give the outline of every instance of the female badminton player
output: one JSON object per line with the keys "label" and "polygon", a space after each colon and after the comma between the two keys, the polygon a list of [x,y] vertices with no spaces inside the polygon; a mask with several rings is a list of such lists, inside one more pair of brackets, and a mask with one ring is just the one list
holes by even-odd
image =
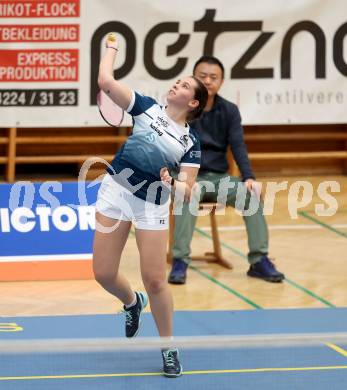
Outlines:
{"label": "female badminton player", "polygon": [[[135,337],[139,330],[141,315],[148,302],[147,295],[160,337],[172,337],[173,300],[166,279],[166,254],[170,191],[183,191],[185,199],[189,199],[190,193],[200,166],[200,145],[198,139],[187,122],[200,116],[205,106],[208,96],[206,88],[200,81],[191,76],[180,79],[172,86],[167,95],[167,106],[161,106],[154,99],[142,95],[116,80],[113,76],[113,65],[119,49],[115,35],[111,32],[106,39],[106,49],[100,63],[98,82],[100,89],[110,97],[112,101],[133,117],[133,133],[117,153],[101,184],[96,205],[96,230],[94,240],[93,266],[95,277],[102,287],[119,299],[123,303],[126,316],[125,332],[127,337]],[[136,240],[140,256],[140,264],[142,279],[147,293],[133,291],[127,279],[118,272],[122,252],[129,234],[132,222],[135,224]],[[170,377],[180,376],[182,372],[177,349],[162,349],[164,375]],[[170,173],[173,168],[186,176],[186,181],[173,180]]]}

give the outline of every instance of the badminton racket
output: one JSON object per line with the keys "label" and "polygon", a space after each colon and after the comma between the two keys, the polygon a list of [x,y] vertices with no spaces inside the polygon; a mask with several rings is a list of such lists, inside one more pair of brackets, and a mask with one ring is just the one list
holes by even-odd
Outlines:
{"label": "badminton racket", "polygon": [[97,103],[99,110],[101,116],[108,125],[115,127],[119,127],[123,120],[124,114],[124,110],[115,103],[104,91],[100,90],[97,95]]}

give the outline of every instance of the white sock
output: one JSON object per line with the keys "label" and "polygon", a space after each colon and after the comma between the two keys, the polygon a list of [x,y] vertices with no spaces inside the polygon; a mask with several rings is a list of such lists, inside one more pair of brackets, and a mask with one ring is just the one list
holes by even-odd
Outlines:
{"label": "white sock", "polygon": [[[166,351],[176,349],[176,348],[171,347],[167,346],[167,347],[162,348],[162,351]],[[169,340],[170,341],[171,341],[175,338],[174,337],[173,335],[169,336],[164,337]]]}
{"label": "white sock", "polygon": [[137,301],[137,295],[135,294],[134,293],[135,297],[133,301],[133,302],[128,305],[124,305],[125,308],[127,309],[135,305],[136,305]]}

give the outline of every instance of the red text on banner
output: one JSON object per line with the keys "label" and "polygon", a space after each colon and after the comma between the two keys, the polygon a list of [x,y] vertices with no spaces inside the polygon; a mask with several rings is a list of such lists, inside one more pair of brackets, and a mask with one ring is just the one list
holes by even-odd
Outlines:
{"label": "red text on banner", "polygon": [[43,50],[0,50],[0,82],[37,82],[60,81],[78,81],[78,49]]}
{"label": "red text on banner", "polygon": [[57,17],[80,17],[80,0],[69,0],[65,1],[49,0],[44,1],[36,0],[0,0],[0,17],[13,18],[34,18]]}
{"label": "red text on banner", "polygon": [[65,25],[0,25],[0,42],[6,43],[7,42],[79,42],[79,25],[75,24],[67,24]]}

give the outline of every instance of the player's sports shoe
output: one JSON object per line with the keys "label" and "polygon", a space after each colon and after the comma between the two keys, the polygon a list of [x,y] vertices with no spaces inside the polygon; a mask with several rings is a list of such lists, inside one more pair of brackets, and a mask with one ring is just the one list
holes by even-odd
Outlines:
{"label": "player's sports shoe", "polygon": [[266,255],[264,255],[259,262],[257,262],[251,265],[247,273],[248,276],[255,277],[262,279],[269,282],[282,282],[282,281],[285,277],[285,275],[277,270],[275,266]]}
{"label": "player's sports shoe", "polygon": [[126,337],[130,338],[137,336],[141,322],[141,316],[142,312],[148,304],[148,298],[146,294],[141,292],[135,292],[137,300],[136,304],[126,309],[124,305],[124,311],[126,315],[126,320],[125,329]]}
{"label": "player's sports shoe", "polygon": [[186,262],[182,259],[178,258],[174,258],[173,261],[172,269],[169,275],[168,282],[172,284],[185,284],[187,275],[187,271],[188,263]]}
{"label": "player's sports shoe", "polygon": [[182,367],[178,359],[179,354],[177,349],[164,349],[160,352],[162,352],[163,364],[163,372],[164,376],[172,378],[181,376],[182,374]]}

